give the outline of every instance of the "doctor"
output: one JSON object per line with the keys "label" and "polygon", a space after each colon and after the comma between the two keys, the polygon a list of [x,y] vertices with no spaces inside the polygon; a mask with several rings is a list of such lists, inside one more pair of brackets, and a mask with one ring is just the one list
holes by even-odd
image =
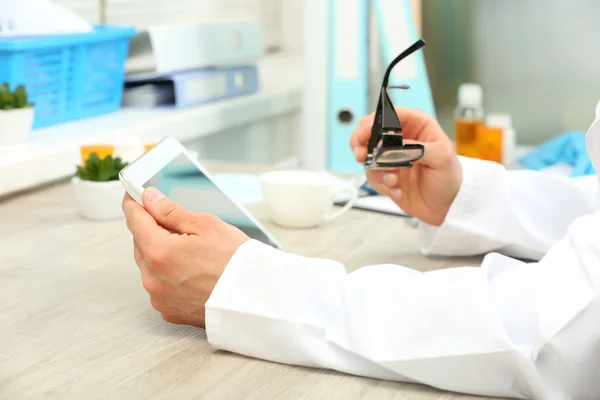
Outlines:
{"label": "doctor", "polygon": [[[457,157],[447,137],[435,120],[414,110],[397,109],[407,138],[426,144],[425,157],[411,169],[402,169],[396,174],[369,173],[368,180],[379,191],[390,195],[402,208],[424,222],[419,229],[423,254],[450,256],[488,253],[480,267],[465,267],[421,273],[399,265],[371,265],[348,274],[343,265],[330,260],[302,258],[248,239],[244,234],[211,215],[195,214],[178,206],[153,189],[146,189],[143,207],[127,196],[123,205],[134,240],[135,257],[153,306],[170,322],[206,326],[208,341],[216,348],[277,362],[330,369],[363,376],[420,383],[447,390],[480,395],[551,400],[587,400],[600,399],[600,214],[596,205],[597,177],[569,179],[531,171],[508,171],[496,163]],[[600,108],[587,136],[587,150],[597,171],[600,167]],[[351,140],[358,161],[364,161],[372,116],[364,118]]]}

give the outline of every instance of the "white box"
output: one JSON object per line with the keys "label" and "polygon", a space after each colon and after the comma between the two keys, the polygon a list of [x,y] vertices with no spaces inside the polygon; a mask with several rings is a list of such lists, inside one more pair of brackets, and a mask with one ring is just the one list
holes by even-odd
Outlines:
{"label": "white box", "polygon": [[255,17],[246,19],[224,20],[185,26],[173,25],[151,27],[147,30],[140,33],[131,39],[129,55],[126,66],[127,73],[140,73],[163,74],[180,71],[195,69],[252,63],[265,54],[265,45],[260,23]]}

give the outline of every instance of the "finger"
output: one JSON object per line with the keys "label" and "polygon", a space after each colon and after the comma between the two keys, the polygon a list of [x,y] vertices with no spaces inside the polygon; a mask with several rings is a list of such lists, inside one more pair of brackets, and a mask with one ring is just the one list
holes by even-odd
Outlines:
{"label": "finger", "polygon": [[133,240],[134,254],[134,258],[136,262],[137,265],[141,267],[140,265],[145,262],[142,255],[141,251],[139,247],[135,241],[135,239]]}
{"label": "finger", "polygon": [[449,141],[441,140],[430,142],[424,142],[408,139],[404,140],[404,144],[422,144],[424,147],[424,152],[423,157],[419,160],[415,161],[415,163],[419,163],[434,168],[444,168],[453,155],[453,147]]}
{"label": "finger", "polygon": [[381,195],[388,195],[390,188],[386,186],[383,182],[384,172],[380,170],[367,170],[366,175],[367,181],[371,187],[374,191]]}
{"label": "finger", "polygon": [[[415,109],[397,106],[395,109],[403,129],[403,134],[409,138],[418,139],[424,135],[429,137],[427,126],[436,122],[433,116],[422,111]],[[375,113],[371,113],[361,119],[351,138],[351,147],[366,146],[372,134],[372,129],[375,117]],[[440,127],[439,131],[443,133]]]}
{"label": "finger", "polygon": [[161,226],[171,231],[182,234],[194,234],[194,221],[196,217],[194,213],[179,205],[165,196],[157,188],[151,187],[144,191],[143,196],[143,200],[144,206],[149,213],[156,221]]}
{"label": "finger", "polygon": [[371,136],[371,130],[373,125],[374,119],[374,113],[372,113],[367,116],[363,117],[359,122],[351,137],[350,144],[351,148],[355,149],[362,146],[366,147]]}
{"label": "finger", "polygon": [[371,169],[367,170],[366,175],[368,182],[372,185],[383,184],[383,178],[385,174],[385,171],[376,169]]}
{"label": "finger", "polygon": [[398,203],[401,199],[403,194],[403,191],[399,188],[393,188],[391,189],[390,190],[388,195],[394,202]]}
{"label": "finger", "polygon": [[399,186],[402,179],[401,175],[397,179],[397,184],[392,187],[387,186],[384,182],[385,176],[391,174],[398,175],[398,173],[394,172],[379,170],[371,170],[367,172],[367,177],[370,184],[377,193],[381,195],[388,196],[397,203],[401,199],[403,192]]}
{"label": "finger", "polygon": [[399,174],[396,172],[391,171],[389,172],[384,173],[383,178],[383,182],[387,187],[392,188],[399,186],[400,183]]}
{"label": "finger", "polygon": [[127,227],[132,234],[137,245],[139,246],[141,250],[151,247],[161,239],[169,234],[169,233],[159,226],[153,217],[146,211],[144,207],[139,204],[128,195],[127,194],[123,201],[123,210],[125,214]]}
{"label": "finger", "polygon": [[[133,213],[135,206],[133,203],[136,203],[134,199],[126,192],[123,198],[122,203],[122,209],[124,213],[126,218]],[[126,222],[127,228],[131,231],[130,227],[128,223],[129,221],[126,219]]]}
{"label": "finger", "polygon": [[435,127],[436,121],[434,117],[420,110],[398,106],[395,108],[402,127],[402,132],[404,137],[417,140],[428,141],[435,139],[432,135],[432,133],[443,134],[441,127]]}
{"label": "finger", "polygon": [[[398,117],[403,128],[402,131],[404,137],[410,139],[428,142],[438,140],[445,137],[447,138],[441,127],[435,125],[437,122],[434,117],[422,111],[415,109],[403,107],[395,107]],[[368,142],[371,137],[375,114],[371,114],[362,118],[353,134],[351,138],[350,144],[353,150],[361,146],[367,146]]]}
{"label": "finger", "polygon": [[363,163],[366,161],[367,157],[367,148],[363,146],[359,147],[354,148],[354,152],[355,160],[358,162]]}
{"label": "finger", "polygon": [[142,252],[139,245],[135,242],[135,238],[133,242],[134,244],[134,258],[142,274],[149,274],[148,267]]}
{"label": "finger", "polygon": [[131,222],[135,219],[140,217],[140,212],[144,211],[142,206],[138,203],[127,193],[126,193],[123,199],[122,204],[122,209],[125,215],[126,219],[126,226],[133,234],[132,229]]}

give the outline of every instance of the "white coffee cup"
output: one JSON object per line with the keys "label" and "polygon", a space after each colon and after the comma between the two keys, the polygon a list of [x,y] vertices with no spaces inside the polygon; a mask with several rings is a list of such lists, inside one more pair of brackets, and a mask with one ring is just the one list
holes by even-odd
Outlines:
{"label": "white coffee cup", "polygon": [[[272,221],[278,225],[290,228],[308,228],[318,226],[342,215],[352,207],[358,196],[358,189],[350,183],[343,184],[334,176],[326,172],[317,172],[298,170],[272,171],[262,175],[261,181],[263,200]],[[347,192],[347,203],[341,208],[334,210],[334,200],[343,192]]]}

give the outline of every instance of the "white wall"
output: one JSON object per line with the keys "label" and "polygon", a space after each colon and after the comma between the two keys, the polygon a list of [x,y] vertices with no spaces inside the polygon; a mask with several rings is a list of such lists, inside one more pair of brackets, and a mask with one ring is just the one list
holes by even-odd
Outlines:
{"label": "white wall", "polygon": [[133,24],[142,29],[153,24],[185,24],[224,18],[233,18],[243,16],[257,16],[261,22],[267,46],[278,46],[281,37],[280,30],[280,10],[281,0],[166,0],[106,0],[106,22],[118,24]]}
{"label": "white wall", "polygon": [[[281,13],[282,5],[288,0],[147,0],[105,0],[105,7],[106,23],[115,24],[133,25],[142,30],[150,24],[185,24],[221,18],[232,18],[242,16],[256,16],[261,21],[266,42],[269,47],[280,47],[282,37],[281,30]],[[85,18],[94,23],[100,22],[100,0],[54,0],[59,4],[63,5]]]}
{"label": "white wall", "polygon": [[438,113],[442,118],[442,125],[449,133],[453,131],[452,113],[456,103],[458,85],[464,82],[479,82],[483,87],[485,112],[503,112],[512,114],[519,144],[536,145],[566,131],[574,129],[586,131],[594,117],[595,107],[600,96],[600,81],[598,74],[600,59],[598,49],[600,1],[523,0],[451,0],[443,1],[429,0],[424,3],[424,32],[429,44],[425,50]]}
{"label": "white wall", "polygon": [[282,37],[281,46],[284,51],[293,53],[299,55],[302,53],[302,17],[303,13],[302,6],[302,0],[281,0],[281,39]]}

